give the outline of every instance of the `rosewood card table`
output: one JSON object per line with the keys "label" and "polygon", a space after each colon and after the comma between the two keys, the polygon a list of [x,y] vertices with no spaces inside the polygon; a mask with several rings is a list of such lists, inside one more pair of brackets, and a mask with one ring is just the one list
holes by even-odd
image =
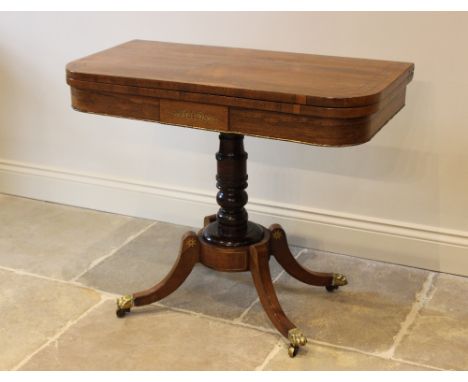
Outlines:
{"label": "rosewood card table", "polygon": [[290,252],[285,232],[277,223],[266,228],[249,220],[245,207],[247,200],[247,155],[243,146],[244,135],[283,140],[312,145],[329,146],[349,146],[367,142],[404,106],[406,86],[412,79],[414,67],[411,63],[232,48],[134,40],[69,63],[66,68],[67,82],[70,86],[73,108],[80,111],[156,122],[219,132],[219,149],[217,153],[216,200],[220,207],[217,214],[205,217],[204,226],[198,233],[188,231],[181,239],[179,256],[169,274],[161,281],[149,289],[119,298],[117,302],[117,316],[122,317],[134,307],[153,303],[171,294],[183,283],[197,262],[218,271],[233,272],[250,271],[263,308],[278,331],[289,340],[288,353],[292,358],[307,341],[303,333],[287,318],[277,298],[269,269],[269,258],[273,255],[287,273],[306,284],[325,287],[329,292],[347,284],[346,276],[335,273],[320,273],[303,268]]}

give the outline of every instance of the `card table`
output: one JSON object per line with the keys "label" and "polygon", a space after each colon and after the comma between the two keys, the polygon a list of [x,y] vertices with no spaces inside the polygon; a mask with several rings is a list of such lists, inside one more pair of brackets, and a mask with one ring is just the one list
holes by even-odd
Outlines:
{"label": "card table", "polygon": [[220,207],[216,214],[205,217],[203,227],[199,232],[188,231],[181,239],[179,256],[169,274],[161,281],[149,289],[120,297],[117,301],[117,317],[123,317],[134,307],[153,303],[171,294],[184,282],[197,262],[217,271],[230,272],[250,271],[261,303],[271,322],[289,342],[288,353],[292,358],[307,341],[306,337],[288,318],[280,306],[270,274],[269,260],[272,255],[289,275],[309,285],[324,287],[331,292],[348,283],[343,274],[317,272],[303,268],[290,252],[285,231],[277,223],[266,228],[249,220],[245,206],[247,202],[247,154],[243,148],[244,135],[290,141],[303,144],[337,147],[362,144],[368,141],[404,106],[406,87],[413,77],[414,67],[412,63],[247,49],[184,44],[152,41],[134,40],[69,63],[66,68],[67,83],[71,88],[72,107],[78,111],[154,122],[219,132],[219,149],[217,153],[216,200]]}

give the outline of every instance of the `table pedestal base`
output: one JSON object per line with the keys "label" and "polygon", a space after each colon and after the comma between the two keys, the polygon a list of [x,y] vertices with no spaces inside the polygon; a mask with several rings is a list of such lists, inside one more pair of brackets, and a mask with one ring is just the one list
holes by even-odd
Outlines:
{"label": "table pedestal base", "polygon": [[307,284],[318,286],[325,286],[328,291],[332,291],[347,283],[346,277],[340,274],[312,272],[302,267],[296,260],[289,249],[285,232],[279,225],[275,224],[268,229],[249,221],[247,212],[244,207],[248,199],[245,190],[247,186],[247,154],[243,148],[243,135],[221,133],[219,150],[216,154],[217,164],[217,184],[218,192],[216,198],[220,208],[217,214],[205,217],[203,229],[197,234],[191,231],[186,233],[182,238],[178,259],[169,273],[162,281],[147,290],[122,297],[117,300],[117,317],[123,317],[134,306],[142,306],[161,300],[176,290],[188,276],[197,262],[218,271],[231,272],[250,271],[261,303],[271,321],[281,334],[290,341],[288,352],[291,357],[295,356],[300,346],[306,345],[307,339],[303,334],[287,317],[280,305],[273,284],[269,267],[269,259],[272,254],[281,266],[293,277]]}
{"label": "table pedestal base", "polygon": [[[169,274],[161,281],[149,289],[129,295],[121,297],[117,300],[117,317],[124,317],[132,307],[146,305],[160,300],[172,293],[181,285],[188,276],[197,262],[218,271],[234,272],[243,271],[250,271],[262,306],[273,324],[281,334],[289,340],[288,354],[293,357],[297,354],[299,347],[305,345],[307,340],[303,333],[289,320],[280,305],[273,284],[269,267],[269,259],[272,254],[286,272],[298,280],[310,285],[323,286],[330,292],[347,283],[346,277],[342,274],[313,272],[302,267],[290,252],[285,232],[277,223],[267,229],[263,227],[264,233],[261,241],[247,246],[229,247],[209,243],[203,237],[203,229],[197,234],[191,230],[182,237],[179,256]],[[216,214],[205,218],[204,223],[205,227],[216,219]]]}

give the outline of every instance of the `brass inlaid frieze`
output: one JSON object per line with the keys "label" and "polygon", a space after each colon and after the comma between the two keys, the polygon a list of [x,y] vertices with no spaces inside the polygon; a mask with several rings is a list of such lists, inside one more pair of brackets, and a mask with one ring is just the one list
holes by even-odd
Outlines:
{"label": "brass inlaid frieze", "polygon": [[178,110],[173,113],[174,117],[178,118],[182,118],[190,120],[198,120],[207,122],[210,121],[215,121],[218,119],[202,111],[179,110]]}
{"label": "brass inlaid frieze", "polygon": [[162,99],[160,102],[160,121],[164,123],[197,127],[211,129],[215,129],[219,131],[228,131],[228,108],[225,106],[205,104],[189,102],[169,100]]}

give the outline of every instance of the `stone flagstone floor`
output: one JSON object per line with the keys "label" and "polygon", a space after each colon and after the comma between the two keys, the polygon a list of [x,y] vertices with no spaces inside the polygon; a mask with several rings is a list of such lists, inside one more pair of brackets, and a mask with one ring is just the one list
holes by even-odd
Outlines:
{"label": "stone flagstone floor", "polygon": [[0,280],[2,320],[0,326],[0,370],[413,370],[468,369],[468,304],[464,296],[468,296],[468,278],[300,248],[292,248],[299,261],[311,269],[345,273],[351,284],[331,294],[323,289],[304,285],[285,274],[275,261],[271,260],[272,271],[279,298],[286,313],[308,337],[309,342],[293,360],[287,356],[287,342],[273,329],[259,303],[249,273],[216,273],[199,264],[180,289],[159,303],[135,309],[122,320],[115,317],[115,299],[120,295],[148,288],[164,277],[176,258],[181,234],[193,228],[106,213],[0,194]]}

